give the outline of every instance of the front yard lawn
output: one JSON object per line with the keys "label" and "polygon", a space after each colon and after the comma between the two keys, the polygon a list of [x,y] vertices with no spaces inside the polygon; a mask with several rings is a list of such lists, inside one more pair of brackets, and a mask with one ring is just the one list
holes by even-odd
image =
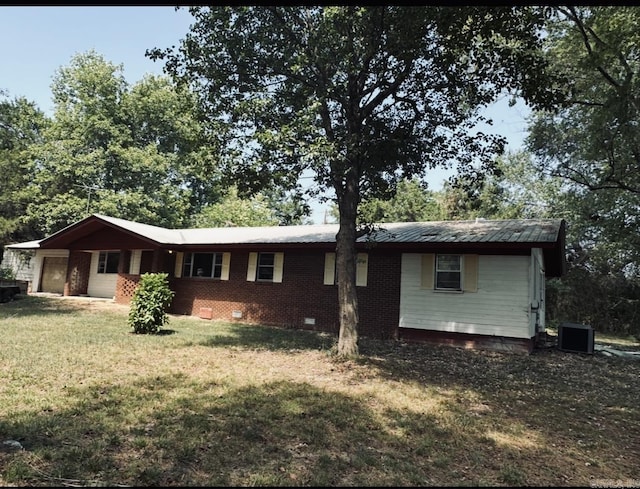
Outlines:
{"label": "front yard lawn", "polygon": [[568,486],[640,485],[640,363],[637,359],[568,353],[549,348],[528,355],[466,350],[451,347],[361,339],[361,359],[342,362],[333,355],[335,338],[326,334],[171,316],[163,335],[134,335],[127,325],[128,307],[108,303],[29,296],[0,306],[0,485],[19,486],[159,485],[170,486]]}

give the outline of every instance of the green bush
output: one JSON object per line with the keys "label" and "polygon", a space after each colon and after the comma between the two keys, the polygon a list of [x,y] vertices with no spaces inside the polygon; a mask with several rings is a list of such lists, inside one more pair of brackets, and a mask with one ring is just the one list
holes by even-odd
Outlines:
{"label": "green bush", "polygon": [[610,272],[606,273],[575,266],[570,268],[565,276],[560,279],[551,279],[547,282],[546,307],[548,324],[556,326],[564,321],[590,325],[598,332],[623,336],[640,336],[640,282],[621,273]]}
{"label": "green bush", "polygon": [[166,312],[174,296],[174,292],[170,290],[168,282],[168,273],[143,273],[141,277],[132,299],[128,319],[128,323],[133,329],[135,334],[157,334],[164,325],[168,323],[168,316]]}
{"label": "green bush", "polygon": [[0,267],[0,280],[15,280],[15,274],[12,268],[8,267]]}

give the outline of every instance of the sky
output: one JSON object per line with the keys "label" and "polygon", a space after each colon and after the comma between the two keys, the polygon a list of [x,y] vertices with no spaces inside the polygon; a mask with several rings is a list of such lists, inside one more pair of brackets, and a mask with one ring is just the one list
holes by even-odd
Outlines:
{"label": "sky", "polygon": [[[50,84],[58,69],[68,66],[74,56],[94,50],[107,61],[123,67],[123,74],[128,84],[133,85],[142,79],[145,74],[162,74],[163,61],[154,62],[145,56],[146,49],[176,47],[189,30],[192,18],[185,8],[177,10],[171,6],[85,6],[81,7],[63,6],[0,6],[0,44],[3,54],[0,64],[0,87],[10,98],[23,97],[35,103],[43,111],[49,115],[53,113]],[[504,100],[487,109],[487,114],[494,118],[494,130],[507,138],[509,150],[515,151],[521,147],[525,133],[527,108],[520,103],[511,109]],[[451,172],[436,169],[428,180],[429,188],[437,191]],[[312,219],[315,223],[321,223],[327,206],[314,204]]]}

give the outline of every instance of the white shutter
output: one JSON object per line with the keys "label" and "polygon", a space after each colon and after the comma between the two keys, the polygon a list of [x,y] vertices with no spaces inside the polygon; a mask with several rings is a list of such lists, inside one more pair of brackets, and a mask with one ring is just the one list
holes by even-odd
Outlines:
{"label": "white shutter", "polygon": [[356,286],[367,286],[368,262],[368,253],[357,253],[356,278]]}
{"label": "white shutter", "polygon": [[227,252],[226,252],[221,255],[223,256],[222,261],[221,277],[219,278],[222,280],[229,280],[230,258],[231,253]]}
{"label": "white shutter", "polygon": [[184,253],[182,252],[177,252],[176,255],[175,265],[174,272],[174,276],[177,278],[181,278],[183,265]]}
{"label": "white shutter", "polygon": [[256,279],[257,260],[258,254],[252,251],[249,255],[247,273],[247,281],[255,281]]}
{"label": "white shutter", "polygon": [[331,252],[325,254],[324,278],[323,285],[335,285],[335,253]]}
{"label": "white shutter", "polygon": [[274,269],[273,282],[278,283],[282,282],[283,278],[283,267],[284,253],[280,252],[274,254]]}

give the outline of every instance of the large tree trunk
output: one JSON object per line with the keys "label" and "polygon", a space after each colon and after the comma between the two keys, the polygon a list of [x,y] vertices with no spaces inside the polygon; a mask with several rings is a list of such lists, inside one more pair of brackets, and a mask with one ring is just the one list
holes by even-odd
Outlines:
{"label": "large tree trunk", "polygon": [[359,355],[358,344],[358,328],[359,318],[356,285],[356,260],[357,256],[355,247],[356,235],[356,219],[358,200],[357,178],[351,178],[345,187],[345,191],[338,197],[339,215],[339,230],[336,237],[336,266],[338,282],[338,293],[340,324],[338,347],[338,355],[345,357],[351,357]]}

